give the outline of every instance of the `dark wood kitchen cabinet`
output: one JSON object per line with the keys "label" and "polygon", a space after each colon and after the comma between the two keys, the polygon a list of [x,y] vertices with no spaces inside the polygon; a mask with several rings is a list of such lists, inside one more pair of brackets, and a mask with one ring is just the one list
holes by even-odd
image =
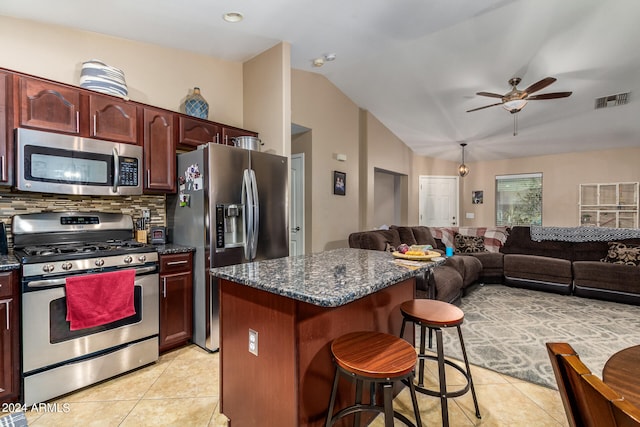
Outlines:
{"label": "dark wood kitchen cabinet", "polygon": [[12,181],[13,166],[13,149],[10,119],[10,111],[12,87],[11,82],[11,75],[7,73],[0,71],[0,185],[10,185]]}
{"label": "dark wood kitchen cabinet", "polygon": [[208,142],[220,143],[221,139],[221,126],[215,123],[204,120],[182,115],[178,115],[178,128],[177,147],[182,149],[191,150],[196,148],[200,145],[210,143]]}
{"label": "dark wood kitchen cabinet", "polygon": [[15,108],[18,113],[18,122],[21,127],[27,127],[41,130],[61,132],[69,134],[134,144],[138,144],[137,127],[138,123],[137,116],[138,104],[126,101],[117,97],[101,94],[75,87],[29,77],[16,75],[19,89],[18,104]]}
{"label": "dark wood kitchen cabinet", "polygon": [[176,146],[174,132],[173,113],[163,110],[145,107],[143,115],[143,140],[145,177],[144,182],[144,191],[152,193],[170,193],[176,191]]}
{"label": "dark wood kitchen cabinet", "polygon": [[45,130],[57,131],[76,135],[80,135],[80,93],[79,89],[43,80],[21,76],[16,76],[19,83],[18,105],[14,107],[19,113],[17,122],[19,126]]}
{"label": "dark wood kitchen cabinet", "polygon": [[185,344],[192,340],[193,322],[193,252],[186,253],[160,255],[160,317],[159,350],[163,352]]}
{"label": "dark wood kitchen cabinet", "polygon": [[18,275],[17,271],[11,271],[9,272],[0,272],[0,402],[4,403],[18,401],[20,397],[20,375],[19,342],[19,308]]}
{"label": "dark wood kitchen cabinet", "polygon": [[137,105],[114,97],[106,96],[95,94],[91,94],[88,101],[89,107],[89,136],[100,139],[105,139],[120,142],[134,144],[138,144],[137,125]]}

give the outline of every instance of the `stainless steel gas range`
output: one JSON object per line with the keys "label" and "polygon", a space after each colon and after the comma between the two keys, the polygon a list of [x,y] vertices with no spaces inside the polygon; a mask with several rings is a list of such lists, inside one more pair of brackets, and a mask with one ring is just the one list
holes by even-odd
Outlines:
{"label": "stainless steel gas range", "polygon": [[[48,212],[13,216],[12,222],[14,252],[22,264],[21,294],[22,300],[22,364],[23,398],[25,405],[42,402],[158,360],[159,300],[158,269],[158,255],[154,246],[133,241],[133,221],[130,216],[118,214],[69,212],[63,213]],[[133,298],[134,314],[105,324],[78,329],[71,327],[67,318],[66,279],[134,269]],[[117,288],[116,283],[101,281],[99,292],[108,293]]]}

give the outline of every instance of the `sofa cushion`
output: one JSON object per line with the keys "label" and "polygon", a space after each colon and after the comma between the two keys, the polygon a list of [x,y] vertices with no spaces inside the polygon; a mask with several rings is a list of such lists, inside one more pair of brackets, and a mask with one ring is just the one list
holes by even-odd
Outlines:
{"label": "sofa cushion", "polygon": [[360,241],[365,232],[352,232],[348,237],[348,243],[350,248],[361,248],[361,244]]}
{"label": "sofa cushion", "polygon": [[606,257],[601,259],[602,262],[635,266],[640,266],[640,245],[628,244],[617,242],[608,242],[609,248]]}
{"label": "sofa cushion", "polygon": [[458,227],[457,232],[466,236],[482,236],[484,239],[484,245],[486,250],[490,252],[499,252],[499,250],[507,239],[508,235],[508,227],[495,227],[491,228],[483,227]]}
{"label": "sofa cushion", "polygon": [[486,250],[484,243],[484,236],[466,236],[459,233],[455,233],[454,236],[455,248],[457,252],[464,253],[468,253],[485,252]]}
{"label": "sofa cushion", "polygon": [[466,288],[477,281],[480,277],[482,272],[482,264],[479,259],[472,256],[461,256],[463,263],[463,288]]}
{"label": "sofa cushion", "polygon": [[562,259],[568,260],[572,260],[573,254],[572,248],[573,242],[555,241],[546,240],[548,241],[537,242],[532,240],[529,226],[517,226],[512,228],[504,245],[500,250],[505,254],[523,254]]}
{"label": "sofa cushion", "polygon": [[391,230],[375,230],[363,233],[360,239],[360,247],[364,249],[386,251],[394,251],[401,243],[397,230],[389,229]]}
{"label": "sofa cushion", "polygon": [[411,228],[417,244],[422,245],[430,245],[434,248],[438,247],[437,246],[436,242],[430,231],[428,227],[422,226],[416,226]]}
{"label": "sofa cushion", "polygon": [[391,230],[392,229],[398,230],[400,241],[408,245],[413,245],[418,244],[413,232],[412,227],[404,226],[391,226]]}
{"label": "sofa cushion", "polygon": [[442,265],[434,268],[431,272],[429,279],[429,285],[434,290],[434,294],[428,296],[438,300],[456,304],[459,300],[462,294],[463,283],[463,279],[456,268],[448,265]]}
{"label": "sofa cushion", "polygon": [[629,265],[622,265],[611,263],[606,263],[595,261],[574,261],[573,266],[574,282],[577,290],[578,287],[599,289],[636,294],[640,294],[640,268]]}
{"label": "sofa cushion", "polygon": [[506,278],[524,279],[534,281],[553,283],[568,285],[572,284],[572,268],[571,261],[563,259],[530,255],[516,254],[508,254],[504,256],[504,274]]}
{"label": "sofa cushion", "polygon": [[486,283],[503,283],[504,261],[504,254],[497,252],[479,252],[477,253],[473,253],[466,255],[477,259],[481,262],[482,268],[480,274],[479,281]]}

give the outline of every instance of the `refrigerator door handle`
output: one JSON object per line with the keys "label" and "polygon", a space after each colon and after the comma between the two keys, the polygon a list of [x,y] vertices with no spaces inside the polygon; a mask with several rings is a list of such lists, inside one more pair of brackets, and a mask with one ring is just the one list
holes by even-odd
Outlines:
{"label": "refrigerator door handle", "polygon": [[256,258],[257,252],[258,239],[259,231],[259,219],[260,217],[259,212],[260,206],[258,193],[258,189],[256,177],[254,170],[250,170],[251,183],[253,192],[253,226],[252,235],[251,258],[252,260]]}
{"label": "refrigerator door handle", "polygon": [[251,180],[249,170],[245,169],[243,174],[242,193],[242,203],[244,206],[244,211],[246,215],[243,222],[244,234],[244,255],[246,260],[251,260],[252,236],[254,218],[253,220],[253,193],[251,189]]}

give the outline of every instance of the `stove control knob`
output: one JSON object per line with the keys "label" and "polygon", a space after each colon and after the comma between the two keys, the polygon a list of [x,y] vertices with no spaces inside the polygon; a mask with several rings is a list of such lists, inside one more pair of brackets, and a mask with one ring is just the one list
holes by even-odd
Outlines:
{"label": "stove control knob", "polygon": [[53,264],[47,264],[42,267],[42,268],[45,273],[49,273],[54,271],[55,267]]}
{"label": "stove control knob", "polygon": [[143,262],[143,264],[146,260],[146,255],[142,255],[138,257],[138,261],[141,262]]}
{"label": "stove control knob", "polygon": [[71,269],[73,266],[74,265],[70,262],[64,262],[62,265],[62,269],[66,271]]}
{"label": "stove control knob", "polygon": [[123,260],[125,264],[130,264],[133,260],[134,259],[130,256],[128,255],[123,259],[125,260]]}
{"label": "stove control knob", "polygon": [[104,260],[102,259],[98,259],[95,261],[95,265],[99,267],[103,266],[104,264]]}

